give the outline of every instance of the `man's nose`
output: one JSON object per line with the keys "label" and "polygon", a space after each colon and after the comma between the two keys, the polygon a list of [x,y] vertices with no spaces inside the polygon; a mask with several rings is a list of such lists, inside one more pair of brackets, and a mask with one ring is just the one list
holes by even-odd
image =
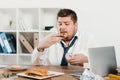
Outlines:
{"label": "man's nose", "polygon": [[61,25],[60,28],[63,29],[65,28],[65,25]]}

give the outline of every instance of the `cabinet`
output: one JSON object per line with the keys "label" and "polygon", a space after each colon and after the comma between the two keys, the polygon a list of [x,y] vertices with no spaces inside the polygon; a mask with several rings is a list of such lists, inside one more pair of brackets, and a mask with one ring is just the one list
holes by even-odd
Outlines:
{"label": "cabinet", "polygon": [[[8,34],[12,34],[15,38],[15,44],[16,52],[12,52],[12,53],[9,52],[5,53],[2,49],[4,48],[1,46],[3,42],[4,43],[3,39],[1,44],[1,41],[0,43],[0,47],[1,47],[0,54],[0,64],[25,64],[30,65],[31,63],[31,55],[33,50],[36,46],[40,40],[41,40],[47,35],[53,32],[57,32],[56,31],[57,22],[56,24],[57,18],[57,12],[58,12],[60,8],[0,8],[0,34],[4,33]],[[30,44],[24,43],[26,39],[27,42]],[[32,47],[29,47],[29,44],[30,46]],[[52,27],[51,29],[49,28]],[[37,40],[36,38],[37,36]],[[24,41],[24,37],[25,39]]]}

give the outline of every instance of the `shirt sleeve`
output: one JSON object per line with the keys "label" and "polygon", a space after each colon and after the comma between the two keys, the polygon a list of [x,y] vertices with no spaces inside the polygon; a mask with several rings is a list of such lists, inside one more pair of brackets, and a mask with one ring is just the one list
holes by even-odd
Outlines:
{"label": "shirt sleeve", "polygon": [[36,49],[38,48],[35,48],[32,54],[31,58],[31,62],[35,65],[43,65],[43,61],[44,57],[43,59],[45,52],[46,51],[40,52]]}

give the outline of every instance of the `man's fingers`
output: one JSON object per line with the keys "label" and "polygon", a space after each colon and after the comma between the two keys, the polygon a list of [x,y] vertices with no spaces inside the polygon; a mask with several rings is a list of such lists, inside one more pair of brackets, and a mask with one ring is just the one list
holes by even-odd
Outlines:
{"label": "man's fingers", "polygon": [[54,37],[60,37],[60,34],[58,33],[54,34],[51,35]]}
{"label": "man's fingers", "polygon": [[75,65],[79,64],[79,62],[70,62],[71,65]]}
{"label": "man's fingers", "polygon": [[71,58],[73,59],[69,59],[69,62],[76,62],[78,60]]}
{"label": "man's fingers", "polygon": [[76,65],[82,62],[79,61],[74,59],[70,59],[72,60],[69,60],[69,63],[72,65]]}

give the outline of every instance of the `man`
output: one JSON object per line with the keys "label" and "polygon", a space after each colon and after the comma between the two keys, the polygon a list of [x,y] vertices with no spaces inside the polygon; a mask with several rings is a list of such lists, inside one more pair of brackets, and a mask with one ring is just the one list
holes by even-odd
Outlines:
{"label": "man", "polygon": [[[80,33],[78,33],[78,27],[77,16],[75,12],[73,10],[69,9],[62,9],[58,12],[57,16],[58,26],[57,25],[58,33],[54,34],[52,34],[48,36],[38,44],[37,48],[34,49],[32,56],[32,63],[36,64],[37,65],[59,65],[63,66],[74,65],[78,65],[82,66],[83,64],[84,63],[88,62],[88,55],[87,51],[89,43],[89,39],[88,39],[89,37],[84,34]],[[67,58],[65,56],[68,54],[72,54],[68,56],[71,56]]]}

